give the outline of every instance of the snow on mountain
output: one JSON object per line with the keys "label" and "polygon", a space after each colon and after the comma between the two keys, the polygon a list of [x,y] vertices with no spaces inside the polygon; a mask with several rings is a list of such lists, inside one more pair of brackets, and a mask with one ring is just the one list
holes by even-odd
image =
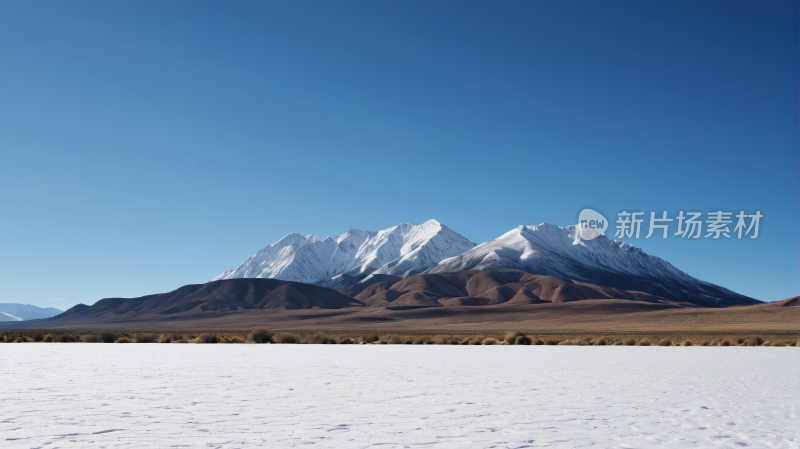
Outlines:
{"label": "snow on mountain", "polygon": [[43,308],[27,304],[7,303],[0,303],[0,321],[19,321],[46,318],[60,314],[63,311],[51,307]]}
{"label": "snow on mountain", "polygon": [[321,285],[336,289],[343,288],[364,279],[373,273],[406,276],[420,273],[445,259],[462,253],[477,245],[435,220],[430,220],[420,225],[405,223],[377,232],[352,229],[336,237],[328,237],[320,241],[314,234],[304,237],[298,234],[290,234],[261,250],[238,267],[221,274],[212,280],[243,278],[270,278]]}
{"label": "snow on mountain", "polygon": [[20,318],[5,312],[0,311],[0,321],[24,321]]}
{"label": "snow on mountain", "polygon": [[431,273],[455,272],[474,270],[518,269],[536,274],[540,274],[633,290],[643,291],[666,297],[681,299],[697,304],[716,305],[753,304],[759,301],[697,279],[679,270],[667,262],[627,243],[610,240],[603,235],[591,240],[584,240],[581,236],[577,225],[562,227],[545,223],[535,226],[519,226],[496,239],[477,246],[457,256],[444,260],[427,271]]}

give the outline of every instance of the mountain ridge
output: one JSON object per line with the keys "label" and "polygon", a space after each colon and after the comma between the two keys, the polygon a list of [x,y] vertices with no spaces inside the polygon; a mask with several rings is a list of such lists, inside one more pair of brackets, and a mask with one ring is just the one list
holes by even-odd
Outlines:
{"label": "mountain ridge", "polygon": [[246,278],[214,281],[203,284],[189,284],[166,293],[155,294],[132,298],[103,298],[91,305],[79,304],[56,316],[46,319],[51,322],[84,320],[88,321],[97,320],[114,322],[188,316],[214,312],[223,314],[231,312],[256,309],[277,310],[308,309],[334,309],[364,306],[360,301],[326,288],[312,285],[283,280]]}

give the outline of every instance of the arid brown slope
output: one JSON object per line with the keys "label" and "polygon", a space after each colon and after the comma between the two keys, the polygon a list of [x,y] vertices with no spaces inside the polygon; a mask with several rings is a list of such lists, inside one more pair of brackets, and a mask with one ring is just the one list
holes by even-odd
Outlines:
{"label": "arid brown slope", "polygon": [[100,300],[91,306],[80,304],[48,320],[55,323],[61,321],[85,321],[110,320],[114,321],[135,320],[145,320],[184,314],[201,314],[205,312],[227,312],[241,310],[264,309],[333,309],[364,305],[357,301],[330,289],[301,283],[268,279],[232,279],[185,286],[168,293],[151,295],[135,298],[108,298]]}
{"label": "arid brown slope", "polygon": [[358,285],[341,290],[341,293],[349,295],[369,306],[455,306],[517,305],[566,302],[591,299],[620,299],[687,306],[691,303],[670,301],[669,299],[645,293],[618,289],[547,276],[531,274],[520,270],[470,271],[457,273],[423,274],[408,277],[404,279],[384,279],[366,286]]}
{"label": "arid brown slope", "polygon": [[780,305],[785,302],[723,308],[682,308],[665,304],[611,299],[511,306],[502,304],[479,307],[355,307],[335,309],[246,309],[206,312],[191,311],[141,320],[114,319],[113,314],[96,319],[65,318],[54,322],[38,320],[0,324],[1,329],[19,329],[128,330],[247,330],[262,326],[277,330],[298,330],[342,331],[451,333],[465,331],[500,331],[517,330],[536,333],[636,333],[669,332],[678,334],[720,332],[748,334],[762,332],[800,332],[800,307]]}
{"label": "arid brown slope", "polygon": [[787,300],[780,301],[773,304],[775,304],[782,307],[800,307],[800,296],[796,296],[796,297],[785,299]]}

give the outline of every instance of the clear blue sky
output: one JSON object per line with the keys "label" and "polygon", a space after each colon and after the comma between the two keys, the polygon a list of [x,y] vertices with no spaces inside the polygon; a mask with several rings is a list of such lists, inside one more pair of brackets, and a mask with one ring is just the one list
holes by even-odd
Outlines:
{"label": "clear blue sky", "polygon": [[134,296],[168,291],[185,284],[204,282],[288,233],[335,235],[352,228],[380,230],[401,222],[419,223],[433,217],[477,243],[492,239],[521,224],[572,224],[582,206],[591,205],[613,215],[622,210],[760,210],[764,216],[758,240],[640,240],[630,242],[699,278],[769,302],[800,294],[798,256],[798,5],[796,1],[328,1],[29,1],[0,2],[0,300],[63,308],[112,296]]}

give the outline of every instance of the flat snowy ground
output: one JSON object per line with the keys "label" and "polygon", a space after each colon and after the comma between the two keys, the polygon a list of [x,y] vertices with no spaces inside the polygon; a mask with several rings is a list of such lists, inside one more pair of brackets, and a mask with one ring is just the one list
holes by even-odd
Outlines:
{"label": "flat snowy ground", "polygon": [[0,344],[0,448],[112,447],[294,447],[315,444],[321,447],[440,447],[444,448],[597,447],[641,448],[646,447],[766,447],[797,448],[800,443],[800,350],[796,348],[702,347],[455,346],[104,344]]}

